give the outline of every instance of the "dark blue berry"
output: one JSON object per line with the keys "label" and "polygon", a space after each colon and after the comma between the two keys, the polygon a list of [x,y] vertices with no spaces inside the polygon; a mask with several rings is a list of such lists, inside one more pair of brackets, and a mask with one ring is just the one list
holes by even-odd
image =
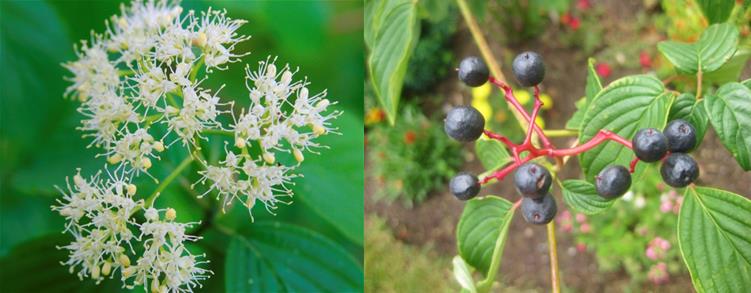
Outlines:
{"label": "dark blue berry", "polygon": [[547,224],[553,220],[557,212],[557,208],[556,203],[552,195],[548,194],[537,200],[526,197],[522,199],[521,208],[522,214],[525,221],[532,224],[541,225]]}
{"label": "dark blue berry", "polygon": [[452,138],[459,141],[466,142],[474,141],[482,135],[485,124],[485,120],[481,113],[473,107],[467,106],[458,106],[449,111],[445,120],[444,121],[444,131]]}
{"label": "dark blue berry", "polygon": [[472,56],[473,57],[468,57],[462,60],[460,64],[459,63],[458,74],[459,78],[467,85],[471,87],[477,87],[482,85],[489,80],[489,70],[487,66],[480,58]]}
{"label": "dark blue berry", "polygon": [[522,53],[515,57],[512,64],[512,70],[515,77],[522,86],[529,87],[537,85],[543,81],[545,74],[545,68],[543,60],[541,56],[534,52],[528,51]]}
{"label": "dark blue berry", "polygon": [[641,161],[648,162],[654,162],[659,160],[664,157],[668,149],[668,140],[661,132],[654,128],[646,128],[638,131],[635,135],[632,140],[633,149],[635,154]]}
{"label": "dark blue berry", "polygon": [[518,191],[522,196],[534,199],[539,199],[545,196],[548,192],[550,188],[552,180],[550,172],[544,167],[535,163],[526,163],[517,169],[514,178],[514,182]]}
{"label": "dark blue berry", "polygon": [[605,199],[613,199],[621,196],[627,192],[631,184],[631,175],[627,169],[623,166],[617,165],[613,165],[605,168],[595,177],[595,186],[598,194]]}
{"label": "dark blue berry", "polygon": [[465,172],[461,172],[455,176],[451,179],[449,185],[451,193],[456,197],[461,200],[466,200],[470,199],[474,197],[479,193],[480,189],[480,185],[479,181],[477,177],[471,174]]}
{"label": "dark blue berry", "polygon": [[665,127],[664,134],[668,141],[669,150],[672,152],[687,152],[693,149],[696,144],[696,129],[689,123],[682,119],[677,119],[672,121]]}
{"label": "dark blue berry", "polygon": [[671,153],[664,161],[660,169],[661,175],[665,183],[673,187],[679,188],[684,187],[695,181],[699,175],[699,167],[695,160],[689,155],[682,153]]}

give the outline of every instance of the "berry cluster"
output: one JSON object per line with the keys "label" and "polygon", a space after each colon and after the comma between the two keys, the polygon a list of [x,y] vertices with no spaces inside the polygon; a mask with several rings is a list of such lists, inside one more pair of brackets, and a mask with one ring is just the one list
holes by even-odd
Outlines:
{"label": "berry cluster", "polygon": [[[517,110],[529,125],[524,142],[517,145],[505,137],[485,129],[485,119],[478,110],[470,106],[457,106],[449,111],[444,122],[444,131],[452,138],[461,142],[473,142],[485,134],[488,138],[500,141],[511,150],[514,161],[482,179],[467,172],[461,172],[450,181],[450,190],[459,200],[469,200],[479,193],[482,184],[486,184],[493,179],[500,180],[515,170],[514,181],[517,191],[523,197],[520,203],[524,219],[531,224],[547,224],[554,218],[557,210],[555,199],[549,192],[552,181],[551,173],[546,167],[530,161],[541,156],[552,158],[560,164],[562,158],[579,154],[589,150],[608,140],[612,140],[633,150],[636,157],[631,163],[630,169],[620,165],[610,165],[603,169],[595,178],[595,187],[599,196],[607,200],[613,200],[625,194],[631,186],[631,176],[638,161],[649,162],[663,161],[660,171],[663,179],[669,185],[675,187],[684,187],[693,182],[699,175],[698,166],[692,158],[684,153],[693,149],[696,144],[696,136],[694,127],[684,120],[678,119],[670,122],[664,130],[664,134],[653,128],[640,129],[631,141],[607,130],[602,130],[589,141],[575,147],[564,149],[556,149],[543,132],[534,122],[542,105],[539,95],[539,84],[544,80],[545,68],[541,55],[533,52],[523,52],[515,58],[512,65],[513,74],[521,86],[534,87],[535,104],[531,114],[526,113],[514,95],[510,86],[490,76],[487,65],[478,57],[468,57],[461,61],[458,70],[458,76],[467,86],[478,87],[489,81],[504,91],[507,102]],[[532,133],[537,134],[543,146],[539,148],[532,143]]]}
{"label": "berry cluster", "polygon": [[696,137],[696,129],[689,123],[682,119],[677,119],[670,122],[665,128],[663,133],[653,128],[640,129],[633,138],[633,145],[636,158],[632,163],[632,167],[639,160],[646,162],[654,162],[662,160],[662,164],[660,171],[663,181],[670,186],[679,188],[684,187],[696,180],[699,174],[699,170],[698,165],[692,157],[686,154],[694,148],[697,142]]}

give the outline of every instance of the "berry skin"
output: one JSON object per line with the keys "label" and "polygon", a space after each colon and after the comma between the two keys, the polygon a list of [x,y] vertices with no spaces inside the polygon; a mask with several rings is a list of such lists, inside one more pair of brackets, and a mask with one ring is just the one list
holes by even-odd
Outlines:
{"label": "berry skin", "polygon": [[456,197],[461,200],[468,200],[474,197],[479,193],[480,189],[480,185],[479,181],[477,177],[471,174],[465,172],[461,172],[451,179],[449,185],[451,193]]}
{"label": "berry skin", "polygon": [[664,134],[668,141],[669,150],[672,152],[687,152],[694,148],[696,144],[696,129],[689,123],[682,119],[677,119],[669,122],[664,130]]}
{"label": "berry skin", "polygon": [[641,161],[648,162],[654,162],[659,160],[664,157],[668,149],[668,140],[661,132],[653,128],[646,128],[638,131],[635,135],[632,140],[633,149],[635,154]]}
{"label": "berry skin", "polygon": [[516,56],[512,64],[512,70],[517,80],[522,86],[529,87],[537,85],[543,81],[545,74],[545,68],[542,57],[535,52],[527,51]]}
{"label": "berry skin", "polygon": [[617,165],[613,165],[605,168],[594,178],[596,179],[595,186],[598,194],[605,199],[614,199],[621,196],[627,192],[631,184],[631,175],[627,169],[623,166]]}
{"label": "berry skin", "polygon": [[673,187],[679,188],[687,186],[698,178],[699,174],[699,167],[695,160],[690,156],[683,153],[672,153],[663,162],[660,171],[662,177],[665,183]]}
{"label": "berry skin", "polygon": [[470,106],[457,106],[449,111],[445,120],[444,121],[444,130],[450,137],[458,141],[467,142],[473,141],[479,138],[483,132],[485,124],[485,119],[479,111]]}
{"label": "berry skin", "polygon": [[458,70],[458,75],[460,79],[467,85],[471,87],[477,87],[482,85],[489,80],[489,70],[487,66],[480,58],[472,56],[464,59],[460,62]]}
{"label": "berry skin", "polygon": [[522,196],[534,199],[540,199],[547,194],[550,188],[552,180],[551,174],[549,172],[545,167],[535,163],[527,163],[518,168],[514,176],[514,182],[518,191]]}
{"label": "berry skin", "polygon": [[523,217],[525,221],[532,224],[541,225],[547,224],[553,220],[557,212],[557,208],[555,200],[552,195],[548,194],[538,200],[535,200],[527,197],[523,198],[521,204],[521,209]]}

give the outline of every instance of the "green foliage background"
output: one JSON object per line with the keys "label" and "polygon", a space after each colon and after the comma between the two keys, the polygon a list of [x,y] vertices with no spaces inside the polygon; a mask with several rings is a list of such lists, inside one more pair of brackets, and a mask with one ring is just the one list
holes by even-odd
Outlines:
{"label": "green foliage background", "polygon": [[[238,281],[224,275],[226,252],[241,255],[228,248],[230,242],[237,243],[239,238],[259,247],[272,243],[283,249],[287,245],[295,244],[297,248],[287,253],[248,256],[247,264],[263,261],[265,275],[251,277],[273,279],[280,288],[301,290],[311,283],[303,274],[284,274],[285,268],[319,258],[322,267],[335,256],[343,259],[333,264],[348,277],[332,281],[341,283],[339,288],[362,288],[363,228],[363,86],[363,5],[360,1],[296,2],[244,1],[186,1],[181,4],[185,9],[206,10],[209,6],[227,10],[230,18],[241,18],[250,21],[239,31],[253,37],[238,47],[239,52],[252,52],[226,71],[215,71],[205,85],[211,89],[227,84],[220,95],[223,99],[234,99],[241,106],[247,106],[247,93],[243,83],[243,68],[246,63],[252,66],[269,55],[280,56],[278,62],[300,67],[299,77],[309,76],[311,93],[328,89],[329,97],[345,113],[335,122],[343,134],[324,137],[324,143],[332,148],[322,150],[321,155],[308,155],[299,172],[306,176],[296,179],[294,205],[279,207],[277,216],[271,216],[259,206],[254,211],[256,224],[251,224],[246,210],[241,207],[231,209],[216,218],[216,223],[236,232],[231,236],[211,227],[193,249],[207,252],[214,275],[204,283],[203,291],[218,292]],[[72,237],[62,234],[63,219],[49,208],[60,195],[53,186],[65,186],[65,177],[75,175],[75,169],[81,167],[85,176],[102,168],[105,160],[95,158],[96,150],[86,148],[88,142],[77,129],[82,115],[76,112],[77,102],[63,98],[68,73],[60,64],[75,59],[73,44],[90,37],[90,31],[102,32],[105,28],[104,20],[119,12],[119,2],[100,1],[1,1],[0,13],[0,190],[0,292],[14,292],[36,287],[60,291],[120,291],[120,281],[107,281],[96,287],[91,280],[80,281],[59,263],[66,255],[54,247],[69,242]],[[176,181],[161,196],[158,203],[176,208],[179,221],[199,221],[208,213],[192,200],[190,191],[181,181],[194,182],[195,168]],[[177,144],[151,170],[155,178],[164,178],[186,154]],[[221,140],[210,136],[208,159],[218,159]],[[138,180],[139,194],[152,191],[155,185],[142,177]],[[227,264],[226,269],[238,269]],[[306,251],[309,243],[314,249]]]}

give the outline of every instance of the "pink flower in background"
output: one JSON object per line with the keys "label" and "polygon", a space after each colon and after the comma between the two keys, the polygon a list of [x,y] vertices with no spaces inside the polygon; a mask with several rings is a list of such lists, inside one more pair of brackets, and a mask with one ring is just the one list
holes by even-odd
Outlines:
{"label": "pink flower in background", "polygon": [[678,214],[683,200],[683,196],[678,194],[675,190],[670,190],[670,191],[660,196],[660,211],[663,213],[671,213]]}
{"label": "pink flower in background", "polygon": [[651,57],[648,52],[644,51],[642,51],[639,56],[640,65],[641,65],[643,69],[647,69],[652,67],[652,62]]}
{"label": "pink flower in background", "polygon": [[560,213],[556,220],[559,225],[561,230],[565,232],[571,232],[573,228],[573,224],[571,214],[568,210],[564,210],[564,211]]}
{"label": "pink flower in background", "polygon": [[667,271],[667,265],[663,262],[659,262],[651,267],[648,273],[648,279],[655,284],[660,285],[658,284],[663,284],[669,281],[669,274]]}
{"label": "pink flower in background", "polygon": [[576,216],[576,221],[579,223],[585,223],[587,220],[587,216],[581,213],[577,213]]}
{"label": "pink flower in background", "polygon": [[591,232],[591,226],[587,223],[585,223],[580,226],[580,231],[585,234]]}
{"label": "pink flower in background", "polygon": [[586,244],[582,243],[577,243],[576,247],[578,252],[585,252],[587,248]]}
{"label": "pink flower in background", "polygon": [[645,253],[648,258],[652,260],[656,260],[664,258],[666,253],[671,247],[671,243],[668,241],[660,237],[656,237],[650,241],[648,245]]}
{"label": "pink flower in background", "polygon": [[591,8],[591,2],[588,0],[578,0],[577,3],[576,7],[580,10],[586,10],[590,8]]}
{"label": "pink flower in background", "polygon": [[612,71],[611,67],[606,63],[597,63],[595,67],[595,72],[596,70],[597,74],[604,78],[608,78],[611,75]]}
{"label": "pink flower in background", "polygon": [[575,31],[579,28],[581,23],[580,22],[579,18],[575,17],[568,12],[561,16],[561,23],[562,23],[570,28]]}

